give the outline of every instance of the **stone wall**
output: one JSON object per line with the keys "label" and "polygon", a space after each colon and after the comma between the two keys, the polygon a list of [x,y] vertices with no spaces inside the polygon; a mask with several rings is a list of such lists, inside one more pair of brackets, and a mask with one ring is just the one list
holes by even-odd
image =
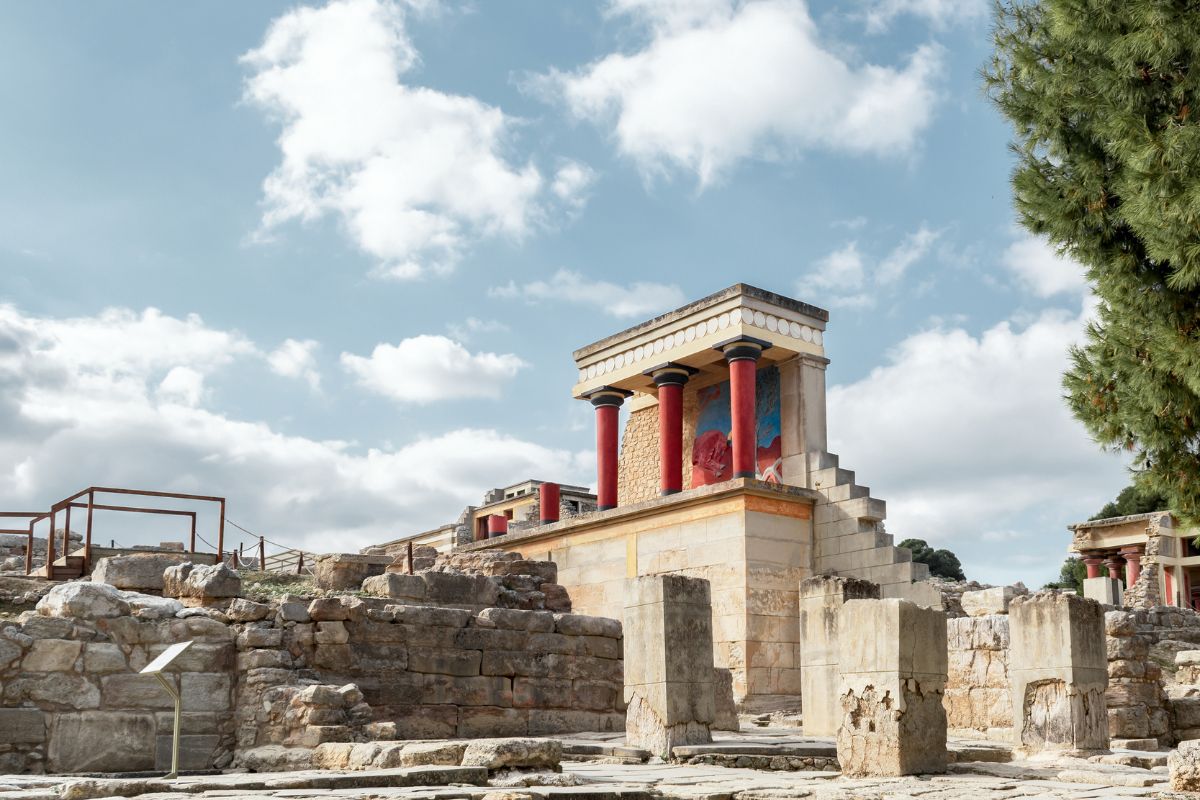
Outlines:
{"label": "stone wall", "polygon": [[624,506],[652,499],[659,495],[658,438],[658,408],[656,404],[630,413],[625,426],[621,443],[618,471],[618,505]]}
{"label": "stone wall", "polygon": [[1108,711],[1109,736],[1114,739],[1157,739],[1162,746],[1172,744],[1170,715],[1163,683],[1163,670],[1157,662],[1149,657],[1151,649],[1161,633],[1151,621],[1152,614],[1145,611],[1115,610],[1106,613],[1105,622],[1109,679],[1105,694]]}
{"label": "stone wall", "polygon": [[947,619],[948,657],[948,679],[944,699],[948,728],[957,734],[976,735],[983,734],[995,739],[1010,736],[1013,723],[1011,692],[1008,670],[1009,620],[1005,614],[989,614]]}

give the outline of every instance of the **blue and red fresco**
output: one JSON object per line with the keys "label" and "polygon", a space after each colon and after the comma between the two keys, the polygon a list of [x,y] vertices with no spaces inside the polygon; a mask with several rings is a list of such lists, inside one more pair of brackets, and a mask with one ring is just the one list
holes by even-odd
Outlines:
{"label": "blue and red fresco", "polygon": [[[731,439],[730,388],[729,381],[702,388],[698,393],[699,410],[697,415],[696,434],[693,444],[691,488],[727,480],[732,477],[732,443]],[[758,370],[756,377],[756,406],[757,478],[780,484],[782,477],[781,454],[781,433],[779,395],[779,371],[774,366]]]}

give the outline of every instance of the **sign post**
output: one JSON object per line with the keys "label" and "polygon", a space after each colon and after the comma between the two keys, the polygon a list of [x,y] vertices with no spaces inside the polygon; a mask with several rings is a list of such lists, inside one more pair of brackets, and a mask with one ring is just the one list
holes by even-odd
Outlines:
{"label": "sign post", "polygon": [[167,678],[162,674],[164,669],[168,666],[194,642],[187,641],[172,645],[157,656],[154,660],[141,670],[139,674],[153,674],[162,686],[172,697],[174,701],[174,719],[171,772],[164,777],[170,779],[178,777],[178,763],[181,721],[181,695]]}

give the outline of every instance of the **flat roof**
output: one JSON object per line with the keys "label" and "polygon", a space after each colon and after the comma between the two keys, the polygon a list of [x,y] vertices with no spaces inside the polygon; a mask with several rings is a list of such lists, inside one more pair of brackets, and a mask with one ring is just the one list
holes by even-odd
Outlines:
{"label": "flat roof", "polygon": [[1115,526],[1132,522],[1145,521],[1164,515],[1171,515],[1170,511],[1165,510],[1122,516],[1105,518],[1070,524],[1066,528],[1072,531],[1084,529]]}

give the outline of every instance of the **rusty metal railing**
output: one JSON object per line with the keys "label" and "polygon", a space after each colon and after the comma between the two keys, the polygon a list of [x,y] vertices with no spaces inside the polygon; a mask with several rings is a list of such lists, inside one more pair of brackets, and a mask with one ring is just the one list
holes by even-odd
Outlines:
{"label": "rusty metal railing", "polygon": [[[32,572],[34,532],[36,523],[49,518],[50,528],[47,538],[46,562],[48,577],[52,576],[55,559],[55,521],[60,512],[66,514],[63,535],[63,555],[68,556],[71,515],[72,509],[86,509],[86,524],[84,540],[83,568],[85,573],[92,567],[92,541],[94,512],[107,511],[188,517],[190,521],[189,552],[194,554],[196,550],[197,530],[196,526],[197,512],[173,509],[102,504],[96,502],[96,495],[101,494],[148,497],[216,503],[220,506],[216,552],[218,563],[223,560],[226,499],[222,497],[170,492],[92,486],[52,505],[49,512],[0,512],[0,518],[29,518],[27,530],[0,530],[0,533],[27,533],[26,556],[26,575]],[[86,503],[81,501],[86,495]]]}

